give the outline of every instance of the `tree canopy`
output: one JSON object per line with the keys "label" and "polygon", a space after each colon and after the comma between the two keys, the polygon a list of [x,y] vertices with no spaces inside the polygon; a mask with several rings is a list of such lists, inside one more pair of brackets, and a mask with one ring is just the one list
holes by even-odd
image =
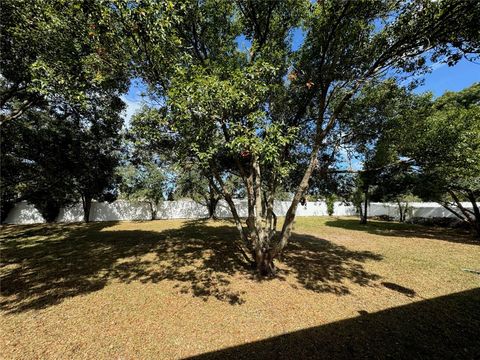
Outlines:
{"label": "tree canopy", "polygon": [[[437,201],[462,220],[468,222],[480,236],[480,213],[477,203],[480,197],[480,84],[477,83],[468,88],[456,93],[448,92],[432,102],[427,114],[421,113],[414,117],[408,119],[403,146],[405,154],[413,159],[421,172],[421,187],[418,192],[424,199]],[[472,209],[467,208],[462,205],[463,200],[471,203]]]}
{"label": "tree canopy", "polygon": [[2,176],[2,205],[10,204],[16,200],[27,200],[37,207],[47,221],[55,221],[61,207],[65,207],[82,200],[85,221],[89,220],[90,205],[93,199],[102,200],[113,200],[115,196],[115,169],[118,163],[121,140],[119,133],[123,125],[123,120],[120,115],[124,105],[118,97],[106,94],[98,95],[88,100],[88,107],[76,107],[64,102],[50,103],[49,111],[41,109],[28,109],[23,117],[6,122],[0,129],[2,140],[2,154],[1,158]]}
{"label": "tree canopy", "polygon": [[[427,71],[429,63],[443,61],[453,65],[463,56],[478,56],[479,42],[477,23],[480,7],[477,2],[460,0],[436,1],[321,1],[313,3],[306,1],[220,1],[216,0],[171,2],[144,1],[136,3],[121,0],[111,2],[111,12],[131,53],[134,72],[147,83],[152,94],[166,110],[164,120],[182,144],[179,156],[193,158],[212,172],[217,188],[229,205],[242,239],[239,249],[249,261],[254,261],[260,273],[267,274],[274,272],[273,261],[288,242],[297,206],[307,190],[312,173],[321,164],[318,157],[339,142],[345,109],[364,87],[389,78],[400,79],[404,76]],[[302,175],[294,188],[294,196],[281,231],[277,234],[273,203],[276,190],[296,165],[292,160],[297,153],[306,159]],[[244,225],[239,217],[231,195],[223,182],[226,172],[235,172],[243,179],[248,201],[248,218]],[[303,40],[297,49],[292,46],[293,35],[300,31]],[[220,165],[226,158],[230,164],[230,169]]]}
{"label": "tree canopy", "polygon": [[0,103],[2,110],[0,117],[0,124],[21,117],[27,109],[34,107],[47,106],[50,101],[62,99],[71,103],[86,104],[93,93],[105,90],[115,90],[119,94],[126,91],[130,73],[128,69],[125,54],[116,38],[113,24],[109,21],[107,4],[102,1],[86,0],[61,1],[57,0],[4,0],[1,5],[0,20]]}

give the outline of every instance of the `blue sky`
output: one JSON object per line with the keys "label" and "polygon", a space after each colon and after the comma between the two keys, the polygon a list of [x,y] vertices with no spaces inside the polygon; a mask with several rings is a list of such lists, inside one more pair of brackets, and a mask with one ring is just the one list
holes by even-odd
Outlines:
{"label": "blue sky", "polygon": [[459,63],[452,67],[445,64],[435,64],[432,73],[426,75],[424,85],[417,88],[416,92],[432,91],[435,96],[440,96],[447,91],[458,91],[468,87],[476,82],[480,82],[480,64],[470,62],[464,59],[459,62]]}
{"label": "blue sky", "polygon": [[126,103],[126,109],[124,112],[124,117],[126,126],[128,126],[130,122],[131,117],[141,108],[143,102],[142,95],[146,90],[145,84],[144,84],[139,80],[134,79],[131,83],[128,93],[122,96],[122,100]]}

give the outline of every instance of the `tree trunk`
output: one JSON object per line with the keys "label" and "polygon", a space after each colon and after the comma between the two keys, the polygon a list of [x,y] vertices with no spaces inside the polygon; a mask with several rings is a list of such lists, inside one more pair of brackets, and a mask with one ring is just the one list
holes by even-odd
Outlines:
{"label": "tree trunk", "polygon": [[157,204],[152,201],[148,201],[150,207],[151,215],[151,219],[152,221],[156,219],[157,211]]}
{"label": "tree trunk", "polygon": [[480,237],[480,211],[477,205],[475,200],[475,196],[469,190],[468,195],[469,199],[472,204],[473,210],[466,209],[462,204],[460,200],[453,190],[449,190],[450,195],[456,204],[458,208],[464,217],[464,221],[468,223],[476,236]]}
{"label": "tree trunk", "polygon": [[[220,185],[222,195],[230,207],[236,225],[244,245],[240,248],[249,248],[258,272],[263,276],[271,276],[275,274],[274,260],[280,255],[291,236],[297,207],[308,188],[310,177],[318,162],[318,153],[326,136],[334,128],[338,115],[361,83],[357,83],[354,89],[345,95],[334,110],[324,127],[324,115],[327,92],[323,90],[319,100],[319,104],[322,111],[316,122],[316,133],[312,148],[308,165],[298,186],[286,215],[282,229],[277,242],[272,242],[276,237],[276,217],[273,211],[273,198],[275,191],[275,179],[267,186],[267,190],[262,189],[262,177],[260,163],[257,155],[253,151],[248,165],[244,165],[237,161],[241,176],[247,190],[248,208],[248,216],[246,221],[247,229],[243,227],[230,194],[224,185],[222,178],[212,162],[210,165],[216,180]],[[227,128],[223,122],[222,127],[226,142],[230,139]]]}
{"label": "tree trunk", "polygon": [[256,254],[256,265],[259,275],[264,276],[273,276],[276,274],[276,270],[272,256],[270,251],[269,251],[265,249],[260,249]]}
{"label": "tree trunk", "polygon": [[210,189],[209,194],[209,198],[207,202],[208,214],[209,219],[214,219],[216,218],[215,211],[216,213],[216,208],[219,200],[217,196],[216,197],[213,189]]}
{"label": "tree trunk", "polygon": [[[286,215],[278,243],[273,248],[271,258],[273,259],[279,255],[290,239],[297,208],[300,201],[304,195],[308,188],[310,178],[314,170],[318,163],[318,153],[322,146],[322,143],[325,138],[334,127],[338,116],[347,102],[353,96],[354,91],[347,93],[342,99],[332,113],[326,125],[322,128],[325,119],[324,116],[324,111],[326,107],[326,91],[322,91],[319,101],[319,108],[323,110],[320,114],[316,121],[316,133],[313,144],[308,165],[298,186]],[[360,85],[358,83],[355,88]]]}
{"label": "tree trunk", "polygon": [[475,236],[480,239],[480,210],[477,204],[475,196],[473,192],[469,190],[468,195],[468,197],[472,205],[474,217],[475,218],[474,223],[473,229],[475,232]]}
{"label": "tree trunk", "polygon": [[407,213],[409,210],[409,203],[407,200],[405,203],[403,218],[403,222],[405,222],[406,221]]}
{"label": "tree trunk", "polygon": [[83,218],[85,223],[88,223],[90,220],[90,214],[92,199],[92,197],[88,196],[82,196],[82,202],[84,215]]}
{"label": "tree trunk", "polygon": [[213,181],[210,182],[212,186],[217,192],[217,193],[221,194],[227,203],[231,211],[236,227],[239,232],[240,236],[240,242],[236,242],[236,247],[241,254],[243,259],[248,265],[252,265],[254,261],[250,254],[252,254],[251,247],[234,203],[232,197],[224,183],[220,175],[212,165],[212,171],[215,178],[220,186],[219,190]]}
{"label": "tree trunk", "polygon": [[397,202],[399,210],[399,220],[402,224],[405,220],[405,214],[406,208],[404,209],[400,200],[397,200]]}
{"label": "tree trunk", "polygon": [[291,204],[286,214],[284,222],[280,236],[280,240],[277,244],[272,251],[272,259],[278,256],[286,245],[290,238],[296,213],[297,208],[299,203],[301,199],[304,195],[308,187],[309,181],[313,171],[316,166],[318,162],[317,155],[320,148],[321,143],[322,142],[318,141],[312,150],[309,163],[295,194]]}
{"label": "tree trunk", "polygon": [[367,224],[368,212],[368,186],[365,190],[364,195],[365,195],[364,202],[363,206],[364,206],[363,214],[361,214],[361,217],[360,224]]}
{"label": "tree trunk", "polygon": [[270,196],[265,196],[266,194],[262,192],[261,179],[261,170],[257,155],[252,155],[252,167],[253,171],[246,184],[248,193],[250,194],[249,198],[253,199],[253,204],[249,204],[248,211],[249,209],[248,220],[249,218],[250,235],[254,250],[254,256],[258,273],[262,276],[275,276],[275,269],[274,260],[276,255],[273,249],[272,240],[277,230],[273,227],[274,217],[269,213],[273,211],[269,208],[273,206],[273,194],[271,194],[273,189],[269,189]]}
{"label": "tree trunk", "polygon": [[[219,173],[215,171],[213,171],[216,180],[220,186],[215,188],[223,196],[230,208],[234,220],[242,241],[237,247],[250,265],[254,265],[258,272],[262,276],[273,276],[275,273],[275,267],[273,261],[275,256],[272,250],[272,240],[276,232],[276,217],[273,211],[273,195],[269,190],[269,196],[262,196],[267,194],[262,193],[260,166],[256,157],[252,154],[251,163],[251,171],[247,172],[242,169],[242,178],[246,187],[248,203],[248,213],[246,223],[246,229],[242,224],[231,195],[225,185]],[[263,200],[264,197],[268,200],[266,205]]]}

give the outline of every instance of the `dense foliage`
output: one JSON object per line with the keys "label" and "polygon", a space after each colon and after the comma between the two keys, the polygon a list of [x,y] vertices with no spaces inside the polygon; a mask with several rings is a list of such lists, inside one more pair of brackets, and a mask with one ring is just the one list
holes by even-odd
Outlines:
{"label": "dense foliage", "polygon": [[[211,171],[217,188],[229,205],[241,237],[239,248],[247,259],[255,262],[260,273],[267,274],[274,272],[273,261],[287,244],[298,204],[305,195],[313,172],[320,165],[319,154],[330,155],[328,151],[341,141],[344,110],[364,87],[389,78],[398,78],[405,74],[424,72],[428,67],[427,59],[453,64],[463,56],[478,52],[479,40],[476,24],[480,10],[480,5],[474,1],[326,1],[312,3],[308,1],[197,1],[167,2],[145,1],[137,3],[119,0],[112,2],[112,15],[116,18],[131,51],[135,73],[145,81],[163,109],[163,120],[176,135],[179,145],[178,156],[194,160]],[[299,181],[292,187],[294,195],[282,229],[277,233],[273,204],[276,192],[282,185],[282,180],[297,166],[294,159],[305,158]],[[231,194],[223,183],[227,173],[238,173],[242,179],[248,200],[248,217],[245,224],[239,217]],[[300,31],[303,39],[297,48],[292,47],[292,35]],[[231,168],[223,166],[226,158]],[[352,129],[361,127],[350,123]]]}
{"label": "dense foliage", "polygon": [[118,97],[106,95],[97,97],[90,98],[88,107],[76,108],[66,103],[51,103],[49,111],[31,109],[26,111],[25,116],[10,121],[1,127],[2,145],[1,165],[2,169],[2,204],[8,204],[18,200],[26,200],[35,205],[47,221],[55,221],[61,207],[72,205],[81,199],[84,211],[84,220],[88,222],[91,203],[93,199],[102,200],[113,200],[115,196],[115,169],[118,164],[120,145],[119,131],[124,123],[120,115],[124,105]]}
{"label": "dense foliage", "polygon": [[[480,235],[480,213],[478,205],[480,198],[480,85],[478,83],[458,93],[448,92],[433,102],[426,116],[422,114],[410,119],[407,132],[408,141],[404,142],[405,154],[415,160],[421,171],[421,186],[418,191],[424,199],[437,201],[460,219],[468,223]],[[470,202],[472,209],[463,206],[462,201]]]}
{"label": "dense foliage", "polygon": [[2,110],[0,117],[0,124],[23,116],[27,110],[33,107],[46,106],[53,100],[57,101],[61,99],[70,103],[86,104],[95,92],[106,90],[114,90],[125,91],[129,76],[124,55],[115,36],[111,22],[106,15],[107,11],[103,2],[94,0],[73,0],[69,1],[57,0],[5,0],[1,2],[0,21],[0,67],[1,71],[0,82],[0,103]]}

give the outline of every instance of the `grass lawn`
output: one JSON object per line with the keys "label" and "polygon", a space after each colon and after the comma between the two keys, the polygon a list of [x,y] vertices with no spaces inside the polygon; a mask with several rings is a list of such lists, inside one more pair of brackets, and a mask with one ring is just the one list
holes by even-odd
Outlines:
{"label": "grass lawn", "polygon": [[279,276],[271,280],[258,280],[233,257],[232,238],[237,236],[234,226],[226,221],[167,221],[17,226],[2,226],[1,231],[1,278],[0,359],[161,359],[197,357],[201,359],[250,358],[345,358],[449,358],[472,359],[480,355],[480,275],[461,270],[465,268],[480,270],[480,245],[467,235],[454,230],[374,221],[363,227],[353,218],[315,218],[297,218],[294,236],[279,264]]}

